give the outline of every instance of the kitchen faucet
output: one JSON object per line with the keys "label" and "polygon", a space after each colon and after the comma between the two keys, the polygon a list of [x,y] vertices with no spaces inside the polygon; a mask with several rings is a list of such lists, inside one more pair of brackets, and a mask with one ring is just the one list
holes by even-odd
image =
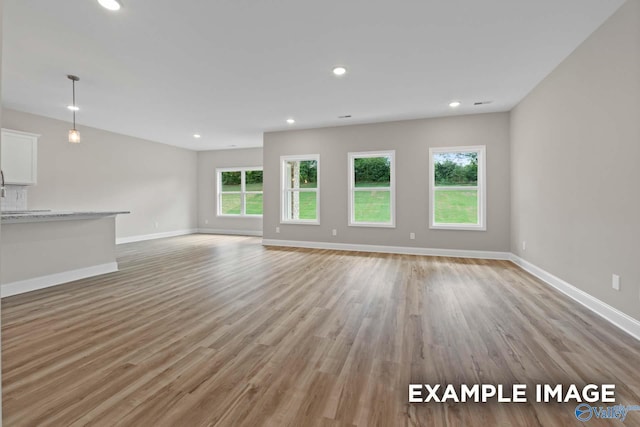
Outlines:
{"label": "kitchen faucet", "polygon": [[1,181],[0,192],[0,196],[1,198],[5,198],[6,196],[6,192],[5,183],[4,174],[2,170],[0,170]]}

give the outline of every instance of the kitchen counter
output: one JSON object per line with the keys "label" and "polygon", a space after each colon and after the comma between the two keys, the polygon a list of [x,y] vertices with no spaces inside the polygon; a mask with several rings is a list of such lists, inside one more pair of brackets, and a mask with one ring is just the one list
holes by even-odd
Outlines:
{"label": "kitchen counter", "polygon": [[88,219],[112,216],[120,214],[129,214],[129,211],[61,211],[39,210],[31,210],[29,211],[6,211],[1,213],[0,217],[2,223],[21,223],[47,221],[62,220]]}
{"label": "kitchen counter", "polygon": [[33,210],[29,211],[6,211],[1,214],[2,230],[2,238],[0,242],[0,261],[3,267],[0,271],[0,293],[3,297],[31,291],[90,277],[114,272],[118,270],[115,248],[116,215],[130,213],[126,211],[66,211]]}

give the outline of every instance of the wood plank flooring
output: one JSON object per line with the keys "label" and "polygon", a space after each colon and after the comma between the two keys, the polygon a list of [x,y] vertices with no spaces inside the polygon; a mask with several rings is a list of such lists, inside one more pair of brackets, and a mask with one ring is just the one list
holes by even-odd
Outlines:
{"label": "wood plank flooring", "polygon": [[[508,262],[299,249],[266,249],[258,238],[194,235],[118,246],[120,272],[4,299],[2,305],[3,414],[5,426],[488,426],[584,426],[574,416],[575,404],[407,404],[409,383],[563,383],[616,383],[618,403],[640,405],[640,343]],[[640,413],[630,413],[625,425],[640,425]],[[587,426],[621,425],[593,418]]]}

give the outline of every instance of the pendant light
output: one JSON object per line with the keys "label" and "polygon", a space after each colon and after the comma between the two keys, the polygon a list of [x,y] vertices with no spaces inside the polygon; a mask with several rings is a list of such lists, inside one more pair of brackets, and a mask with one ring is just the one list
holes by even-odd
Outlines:
{"label": "pendant light", "polygon": [[76,121],[75,117],[77,109],[78,109],[76,105],[75,98],[75,82],[79,81],[79,77],[71,75],[66,76],[72,81],[73,101],[72,108],[70,108],[73,112],[73,128],[69,132],[69,143],[80,143],[80,134],[76,127]]}

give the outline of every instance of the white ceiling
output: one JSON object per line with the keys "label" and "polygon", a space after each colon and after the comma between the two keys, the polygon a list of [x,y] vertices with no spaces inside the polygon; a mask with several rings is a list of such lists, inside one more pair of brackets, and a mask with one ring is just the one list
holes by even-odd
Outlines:
{"label": "white ceiling", "polygon": [[[196,150],[262,146],[262,132],[481,112],[508,111],[621,5],[624,0],[294,0],[124,0],[120,12],[108,12],[94,0],[4,0],[2,102],[5,107],[70,121],[71,83],[65,76],[70,73],[81,76],[77,88],[78,123]],[[348,67],[347,76],[335,78],[330,69],[339,64]],[[454,99],[464,103],[454,111],[447,104]],[[494,103],[474,108],[472,102],[488,100]],[[284,122],[289,116],[296,119],[294,126]],[[191,136],[197,132],[203,135],[198,141]],[[336,118],[350,113],[351,119]]]}

